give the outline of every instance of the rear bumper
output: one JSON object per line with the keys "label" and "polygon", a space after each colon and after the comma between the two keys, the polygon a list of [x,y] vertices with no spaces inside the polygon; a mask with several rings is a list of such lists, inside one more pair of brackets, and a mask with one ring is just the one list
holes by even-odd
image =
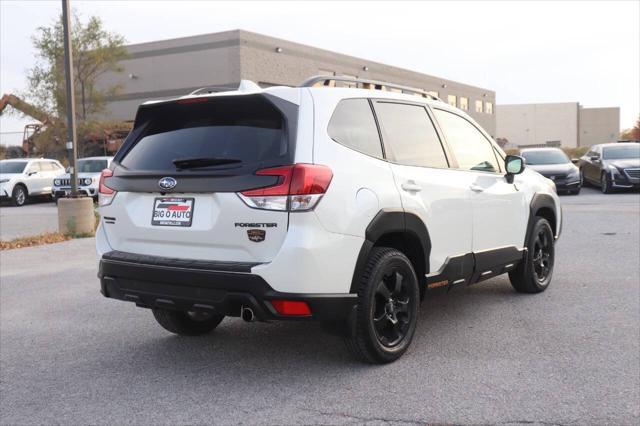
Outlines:
{"label": "rear bumper", "polygon": [[[263,278],[250,272],[254,264],[230,262],[206,262],[146,256],[113,251],[104,254],[100,262],[98,277],[101,282],[101,292],[105,297],[132,302],[141,307],[173,309],[183,311],[201,311],[230,316],[240,316],[241,306],[250,307],[258,320],[306,320],[335,321],[346,319],[356,306],[357,294],[328,294],[286,293],[274,291]],[[303,301],[310,307],[311,316],[282,316],[277,313],[269,301],[275,299]]]}

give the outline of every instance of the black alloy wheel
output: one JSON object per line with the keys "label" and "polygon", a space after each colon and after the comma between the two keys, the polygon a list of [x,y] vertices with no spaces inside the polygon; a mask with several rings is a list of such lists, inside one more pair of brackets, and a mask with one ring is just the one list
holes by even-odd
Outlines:
{"label": "black alloy wheel", "polygon": [[405,254],[394,248],[382,247],[373,247],[359,283],[357,308],[345,327],[349,332],[344,338],[347,347],[359,360],[370,363],[389,363],[401,357],[411,343],[416,328],[420,295],[418,280],[412,264]]}
{"label": "black alloy wheel", "polygon": [[398,344],[407,334],[410,327],[411,319],[411,313],[410,306],[416,302],[410,296],[410,291],[405,282],[405,278],[397,268],[390,268],[388,272],[378,283],[375,293],[375,298],[373,319],[376,336],[381,344],[387,347],[392,347]]}
{"label": "black alloy wheel", "polygon": [[539,228],[533,244],[533,248],[532,265],[536,278],[540,283],[544,283],[548,276],[551,270],[551,255],[553,247],[553,241],[552,243],[553,236],[549,234],[547,228]]}
{"label": "black alloy wheel", "polygon": [[547,289],[551,281],[553,273],[555,256],[555,242],[553,230],[548,220],[542,217],[537,216],[527,239],[527,251],[524,259],[520,262],[516,268],[509,272],[509,278],[513,287],[517,292],[526,293],[539,293]]}

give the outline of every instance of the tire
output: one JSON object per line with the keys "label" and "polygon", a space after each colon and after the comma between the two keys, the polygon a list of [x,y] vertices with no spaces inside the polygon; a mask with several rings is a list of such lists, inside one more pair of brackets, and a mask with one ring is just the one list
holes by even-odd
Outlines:
{"label": "tire", "polygon": [[606,194],[610,194],[612,191],[611,184],[609,180],[608,176],[606,172],[602,172],[600,181],[601,189],[602,193]]}
{"label": "tire", "polygon": [[344,338],[346,346],[353,355],[361,361],[374,364],[388,363],[396,360],[406,352],[414,335],[418,317],[419,289],[417,278],[411,262],[402,252],[391,248],[375,247],[371,252],[365,270],[359,281],[357,310],[352,321],[350,335]]}
{"label": "tire", "polygon": [[18,184],[14,186],[11,199],[14,206],[19,207],[23,206],[26,202],[28,197],[28,193],[26,188],[23,184]]}
{"label": "tire", "polygon": [[517,292],[524,293],[539,293],[547,289],[551,281],[553,273],[555,255],[553,231],[549,223],[545,218],[537,216],[528,239],[527,252],[525,260],[518,265],[517,268],[509,273],[509,278],[513,287]]}
{"label": "tire", "polygon": [[205,314],[188,312],[176,311],[158,308],[154,308],[152,311],[157,322],[166,330],[175,334],[187,336],[195,336],[207,334],[214,330],[224,318],[224,316],[209,314]]}

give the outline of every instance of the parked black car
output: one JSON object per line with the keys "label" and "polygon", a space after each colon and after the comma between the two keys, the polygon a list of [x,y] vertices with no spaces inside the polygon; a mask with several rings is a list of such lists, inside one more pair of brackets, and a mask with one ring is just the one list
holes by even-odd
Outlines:
{"label": "parked black car", "polygon": [[530,148],[521,150],[521,156],[525,158],[527,167],[536,171],[555,182],[558,194],[562,193],[579,194],[582,185],[579,170],[571,161],[563,151],[557,148]]}
{"label": "parked black car", "polygon": [[579,160],[579,165],[581,176],[584,181],[600,187],[603,193],[609,193],[616,189],[640,188],[640,143],[629,142],[631,143],[611,143],[595,145]]}

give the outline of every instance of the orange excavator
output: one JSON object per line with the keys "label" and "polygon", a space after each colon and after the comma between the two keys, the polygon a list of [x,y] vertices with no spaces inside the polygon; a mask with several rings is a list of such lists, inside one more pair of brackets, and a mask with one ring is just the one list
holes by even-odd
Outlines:
{"label": "orange excavator", "polygon": [[31,117],[40,122],[38,123],[30,123],[25,126],[23,135],[22,148],[27,153],[31,153],[33,145],[32,142],[34,136],[40,132],[42,128],[50,124],[55,124],[57,119],[38,108],[12,94],[4,94],[0,100],[0,116],[8,105],[10,106],[26,115]]}
{"label": "orange excavator", "polygon": [[[59,119],[47,113],[27,102],[12,94],[4,94],[0,100],[0,116],[8,105],[26,115],[32,117],[40,123],[32,123],[25,125],[23,136],[22,149],[28,154],[32,153],[34,148],[33,140],[36,135],[49,125],[58,125]],[[93,154],[89,152],[88,155],[113,155],[121,145],[124,139],[131,129],[133,123],[124,121],[126,122],[102,122],[99,129],[85,135],[83,142],[89,149],[93,148]]]}

